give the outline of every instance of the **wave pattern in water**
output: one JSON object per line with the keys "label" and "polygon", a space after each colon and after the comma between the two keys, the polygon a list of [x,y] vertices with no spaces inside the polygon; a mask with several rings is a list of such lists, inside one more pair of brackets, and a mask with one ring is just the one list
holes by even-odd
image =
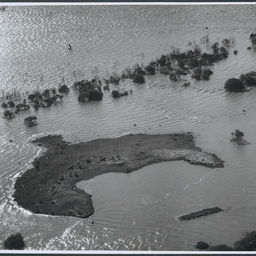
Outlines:
{"label": "wave pattern in water", "polygon": [[[72,85],[74,81],[121,72],[124,68],[150,61],[172,50],[172,46],[179,47],[182,51],[189,48],[188,43],[199,43],[201,37],[209,35],[211,43],[234,35],[235,43],[227,60],[215,64],[212,68],[214,72],[209,81],[196,81],[187,76],[175,84],[165,75],[147,76],[145,85],[136,85],[129,81],[122,82],[119,86],[112,86],[111,90],[115,88],[133,90],[133,94],[119,99],[113,99],[110,92],[104,92],[104,101],[79,104],[76,93],[71,90],[61,103],[48,109],[31,110],[16,115],[13,121],[0,120],[1,178],[0,215],[1,237],[2,242],[8,235],[21,231],[28,249],[75,250],[194,250],[194,244],[203,238],[216,244],[225,242],[230,245],[253,226],[255,207],[255,165],[254,156],[256,139],[254,135],[255,119],[255,88],[244,94],[226,93],[223,89],[226,79],[254,70],[255,52],[247,50],[249,44],[248,35],[254,31],[255,5],[157,6],[10,6],[0,15],[1,89],[22,91],[21,99],[26,95],[26,91],[56,87],[62,82]],[[30,167],[33,159],[42,152],[29,142],[38,136],[49,134],[62,134],[66,140],[74,142],[85,141],[101,137],[113,137],[131,133],[166,133],[192,130],[197,135],[196,142],[203,150],[215,153],[226,161],[224,169],[214,171],[185,164],[166,163],[151,172],[126,175],[125,179],[113,177],[108,179],[108,184],[103,186],[103,181],[91,182],[94,203],[97,210],[89,219],[83,220],[66,217],[35,215],[19,207],[12,199],[15,179]],[[211,205],[218,205],[228,210],[223,214],[185,223],[177,222],[177,216]],[[242,148],[229,142],[229,135],[237,128],[243,130],[251,144]],[[29,115],[37,115],[39,126],[26,128],[23,119]],[[185,88],[183,84],[187,79],[192,84]],[[72,46],[72,52],[67,49],[69,42]],[[239,50],[238,55],[233,54],[234,49]],[[161,175],[155,171],[164,171]],[[118,186],[114,186],[115,182],[120,182]],[[127,187],[122,193],[125,183]],[[199,44],[204,49],[205,45]]]}

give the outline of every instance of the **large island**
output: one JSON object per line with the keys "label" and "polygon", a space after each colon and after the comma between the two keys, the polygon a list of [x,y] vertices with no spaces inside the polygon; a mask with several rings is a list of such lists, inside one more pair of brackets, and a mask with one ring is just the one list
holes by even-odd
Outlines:
{"label": "large island", "polygon": [[183,160],[193,164],[202,165],[211,168],[223,167],[223,160],[219,159],[216,155],[204,152],[199,148],[195,146],[194,137],[191,133],[182,133],[178,134],[164,134],[150,135],[144,134],[128,135],[116,138],[97,139],[92,141],[73,144],[64,141],[61,135],[51,135],[34,140],[33,143],[47,148],[46,152],[33,161],[33,167],[16,179],[14,197],[18,204],[24,208],[34,213],[39,214],[59,215],[86,218],[93,214],[94,210],[92,200],[92,196],[84,191],[77,188],[76,185],[79,181],[88,180],[98,175],[111,172],[118,172],[129,173],[151,164],[164,161]]}

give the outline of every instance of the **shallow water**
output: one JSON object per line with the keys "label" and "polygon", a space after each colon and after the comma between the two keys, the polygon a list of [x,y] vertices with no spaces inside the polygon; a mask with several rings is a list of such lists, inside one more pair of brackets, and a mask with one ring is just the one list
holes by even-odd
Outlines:
{"label": "shallow water", "polygon": [[[201,240],[214,244],[225,243],[231,246],[244,232],[254,230],[255,196],[255,129],[256,123],[255,104],[256,88],[244,94],[232,94],[224,92],[223,87],[227,79],[255,69],[256,52],[247,50],[250,33],[254,32],[256,5],[182,6],[97,6],[11,6],[0,14],[0,65],[1,89],[5,92],[16,90],[25,95],[26,91],[54,87],[64,81],[71,86],[75,80],[92,79],[96,75],[102,77],[114,72],[120,73],[125,67],[131,67],[137,63],[146,63],[172,50],[171,46],[188,49],[188,42],[200,43],[200,38],[208,34],[211,42],[232,37],[236,38],[228,59],[215,64],[213,68],[214,73],[208,81],[196,81],[184,76],[192,85],[185,88],[182,82],[171,82],[168,77],[163,75],[147,76],[145,85],[136,85],[126,79],[118,88],[132,90],[134,94],[114,100],[109,93],[105,91],[103,101],[84,104],[78,104],[76,93],[71,90],[59,105],[46,109],[33,110],[17,115],[14,120],[8,121],[1,119],[0,124],[0,211],[1,241],[11,234],[21,231],[28,249],[43,250],[195,250],[194,245]],[[62,134],[66,140],[74,142],[91,140],[100,137],[113,137],[131,133],[171,133],[191,130],[196,136],[196,145],[208,152],[214,153],[225,161],[225,168],[211,169],[182,162],[167,162],[149,166],[130,174],[108,174],[99,176],[81,185],[91,191],[96,212],[88,219],[78,219],[70,217],[35,215],[17,206],[12,196],[15,179],[30,167],[33,158],[44,151],[28,142],[34,138],[46,134]],[[176,219],[180,215],[214,206],[227,210],[218,214],[187,222],[181,222]],[[239,146],[229,141],[231,132],[236,129],[242,130],[251,145]],[[23,119],[30,114],[37,115],[39,125],[31,128],[24,127]],[[73,51],[67,51],[68,42],[72,45]],[[233,49],[239,50],[238,55],[233,55]]]}

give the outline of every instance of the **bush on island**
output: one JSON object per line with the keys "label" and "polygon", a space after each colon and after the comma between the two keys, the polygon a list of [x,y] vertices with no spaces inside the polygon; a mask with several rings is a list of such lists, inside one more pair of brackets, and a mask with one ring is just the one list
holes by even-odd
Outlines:
{"label": "bush on island", "polygon": [[243,83],[240,79],[235,78],[231,78],[229,79],[225,82],[225,84],[224,89],[230,92],[244,92],[246,88],[245,87]]}
{"label": "bush on island", "polygon": [[224,244],[220,244],[220,245],[211,246],[209,250],[212,251],[233,251],[232,247],[228,246]]}
{"label": "bush on island", "polygon": [[234,250],[239,251],[252,251],[256,250],[256,231],[251,231],[253,232],[247,233],[239,240],[234,243]]}
{"label": "bush on island", "polygon": [[37,123],[36,121],[37,117],[33,116],[28,116],[30,117],[26,117],[24,120],[25,125],[29,127],[35,126]]}
{"label": "bush on island", "polygon": [[88,96],[89,101],[101,101],[102,99],[102,94],[103,96],[102,92],[95,90],[94,90],[90,92]]}
{"label": "bush on island", "polygon": [[120,98],[121,96],[120,92],[117,90],[113,90],[112,92],[112,96],[115,98]]}
{"label": "bush on island", "polygon": [[204,250],[209,248],[209,244],[205,242],[201,241],[199,241],[195,247],[195,248],[200,250]]}
{"label": "bush on island", "polygon": [[10,250],[20,250],[24,249],[25,245],[25,243],[23,239],[23,238],[20,233],[15,234],[17,235],[12,235],[7,238],[4,242],[4,248]]}
{"label": "bush on island", "polygon": [[60,86],[59,91],[61,93],[68,93],[69,92],[69,88],[67,87],[68,86],[64,84]]}
{"label": "bush on island", "polygon": [[133,82],[136,83],[145,83],[145,79],[143,75],[139,74],[138,74],[133,78]]}
{"label": "bush on island", "polygon": [[7,119],[13,119],[15,116],[13,112],[9,110],[5,110],[4,114],[4,118]]}

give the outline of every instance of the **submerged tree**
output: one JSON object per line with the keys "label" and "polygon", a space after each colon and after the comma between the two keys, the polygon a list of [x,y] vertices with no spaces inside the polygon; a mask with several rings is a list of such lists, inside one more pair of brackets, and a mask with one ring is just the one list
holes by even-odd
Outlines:
{"label": "submerged tree", "polygon": [[237,141],[242,140],[242,139],[244,135],[244,133],[237,129],[236,128],[235,132],[233,132],[231,133],[232,137],[232,141]]}

